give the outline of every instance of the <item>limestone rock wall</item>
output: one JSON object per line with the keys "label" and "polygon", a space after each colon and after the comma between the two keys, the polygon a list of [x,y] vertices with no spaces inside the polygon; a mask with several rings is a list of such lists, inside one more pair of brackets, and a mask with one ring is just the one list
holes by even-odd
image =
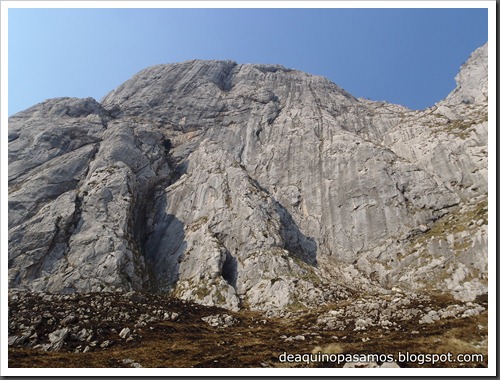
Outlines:
{"label": "limestone rock wall", "polygon": [[475,51],[457,76],[457,89],[436,106],[417,112],[405,107],[355,98],[329,80],[277,65],[239,65],[231,61],[192,61],[146,68],[106,96],[100,103],[92,99],[59,98],[46,101],[9,118],[9,286],[56,292],[127,290],[168,291],[181,298],[234,309],[245,307],[268,310],[303,305],[316,305],[347,296],[354,291],[384,291],[396,285],[413,290],[446,289],[459,298],[471,299],[487,290],[487,45]]}

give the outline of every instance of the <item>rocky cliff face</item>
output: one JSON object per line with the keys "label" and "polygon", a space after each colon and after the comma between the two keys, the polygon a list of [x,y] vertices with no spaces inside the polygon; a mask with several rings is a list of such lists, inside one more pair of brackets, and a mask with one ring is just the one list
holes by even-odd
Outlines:
{"label": "rocky cliff face", "polygon": [[457,76],[457,89],[434,107],[415,112],[401,106],[355,98],[326,79],[276,65],[240,65],[230,61],[192,61],[146,68],[101,100],[65,98],[50,99],[9,118],[9,287],[54,292],[122,291],[168,291],[181,298],[237,310],[242,307],[267,310],[306,305],[312,306],[349,296],[353,292],[388,292],[395,287],[415,291],[446,290],[465,301],[487,292],[487,45],[476,50]]}

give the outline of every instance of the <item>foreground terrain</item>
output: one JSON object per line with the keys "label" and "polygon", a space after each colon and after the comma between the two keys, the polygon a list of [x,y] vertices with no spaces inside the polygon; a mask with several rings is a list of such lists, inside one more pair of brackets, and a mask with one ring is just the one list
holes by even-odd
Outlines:
{"label": "foreground terrain", "polygon": [[207,307],[162,295],[135,293],[110,293],[67,295],[54,295],[19,292],[11,292],[9,299],[9,367],[156,367],[343,367],[346,363],[317,362],[311,363],[284,362],[282,354],[309,354],[313,353],[342,354],[394,354],[452,353],[454,358],[459,354],[481,354],[483,360],[478,356],[468,356],[469,362],[409,363],[396,359],[398,367],[487,367],[487,299],[483,297],[475,302],[461,303],[444,296],[421,297],[399,293],[383,295],[358,295],[352,299],[310,310],[306,309],[280,313],[272,317],[252,311],[233,312],[215,307]]}
{"label": "foreground terrain", "polygon": [[187,301],[236,311],[243,309],[265,312],[303,306],[314,308],[352,298],[349,293],[384,292],[396,287],[411,292],[445,291],[465,303],[488,292],[488,44],[478,48],[462,66],[456,78],[457,86],[446,98],[426,110],[414,111],[399,105],[356,98],[328,79],[277,65],[241,64],[231,61],[191,61],[147,67],[101,99],[52,98],[9,117],[9,266],[8,288],[50,293],[121,292],[163,292]]}
{"label": "foreground terrain", "polygon": [[[303,367],[385,366],[394,367],[484,367],[488,365],[488,44],[474,51],[456,76],[457,86],[445,99],[424,110],[415,111],[402,106],[354,97],[328,79],[278,65],[241,64],[231,61],[192,61],[147,67],[101,99],[52,98],[9,117],[9,208],[8,213],[9,367]],[[363,365],[348,359],[353,354],[372,354]]]}

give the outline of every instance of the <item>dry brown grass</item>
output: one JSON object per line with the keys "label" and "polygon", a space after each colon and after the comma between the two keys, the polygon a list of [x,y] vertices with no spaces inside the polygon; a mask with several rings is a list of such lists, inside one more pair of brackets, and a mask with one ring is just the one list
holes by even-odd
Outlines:
{"label": "dry brown grass", "polygon": [[[487,323],[488,313],[486,312],[481,315],[469,318],[440,321],[432,325],[415,325],[411,331],[388,331],[384,333],[369,333],[364,336],[369,338],[368,342],[358,341],[353,341],[342,343],[329,343],[315,348],[313,353],[320,352],[330,354],[344,353],[385,354],[393,354],[396,358],[399,352],[417,354],[441,354],[452,353],[455,358],[459,354],[482,354],[484,360],[480,362],[468,363],[459,363],[455,362],[439,363],[440,367],[452,368],[457,367],[487,367],[488,358],[487,345]],[[399,363],[401,367],[431,367],[431,364],[419,364]],[[418,334],[412,334],[412,331],[418,331]],[[478,328],[483,325],[483,329]]]}
{"label": "dry brown grass", "polygon": [[[441,367],[487,367],[487,312],[470,318],[442,320],[430,325],[421,325],[409,322],[396,331],[377,329],[366,331],[324,331],[313,327],[318,313],[312,310],[297,313],[294,318],[280,319],[264,318],[256,313],[244,311],[237,314],[240,324],[223,329],[212,327],[201,321],[200,316],[216,311],[198,307],[179,322],[160,322],[146,328],[142,331],[142,339],[128,343],[117,341],[114,346],[86,353],[62,352],[46,352],[24,348],[9,348],[9,367],[37,367],[46,368],[75,367],[85,368],[104,367],[128,367],[122,360],[131,359],[145,367],[159,368],[202,367],[260,367],[264,365],[271,367],[307,367],[304,363],[280,363],[279,356],[284,352],[295,354],[314,353],[386,353],[408,352],[413,353],[480,353],[484,355],[484,362],[468,363],[440,363]],[[434,297],[435,306],[442,307],[452,302],[447,296]],[[306,340],[285,341],[281,336],[285,334],[289,336],[306,335]],[[312,363],[308,366],[323,366],[336,367],[340,364],[326,363]],[[425,367],[430,365],[399,363],[403,367]]]}

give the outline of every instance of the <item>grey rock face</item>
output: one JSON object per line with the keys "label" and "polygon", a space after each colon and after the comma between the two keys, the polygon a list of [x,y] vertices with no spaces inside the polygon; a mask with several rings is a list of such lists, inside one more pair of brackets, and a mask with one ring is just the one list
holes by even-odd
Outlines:
{"label": "grey rock face", "polygon": [[50,343],[46,345],[42,348],[48,351],[59,351],[63,345],[65,340],[68,336],[70,332],[70,329],[66,327],[66,328],[59,329],[49,334],[48,337]]}
{"label": "grey rock face", "polygon": [[458,298],[470,300],[487,291],[487,47],[479,48],[457,75],[458,88],[443,101],[424,111],[413,111],[400,106],[357,99],[328,80],[277,65],[239,65],[231,61],[194,61],[146,68],[106,96],[100,104],[92,99],[51,99],[9,118],[9,286],[55,292],[138,290],[169,291],[181,298],[235,310],[245,307],[270,311],[291,306],[317,305],[347,296],[355,289],[383,291],[396,285],[412,289],[447,289]]}
{"label": "grey rock face", "polygon": [[484,104],[488,98],[488,78],[486,74],[488,69],[488,43],[475,50],[469,58],[463,65],[459,73],[456,77],[457,87],[448,96],[445,101],[450,104]]}
{"label": "grey rock face", "polygon": [[213,327],[223,328],[231,326],[237,323],[237,321],[233,316],[225,314],[221,315],[212,315],[205,317],[201,319],[208,324]]}
{"label": "grey rock face", "polygon": [[125,339],[127,339],[131,334],[131,330],[128,328],[123,328],[120,332],[119,334],[120,338]]}

